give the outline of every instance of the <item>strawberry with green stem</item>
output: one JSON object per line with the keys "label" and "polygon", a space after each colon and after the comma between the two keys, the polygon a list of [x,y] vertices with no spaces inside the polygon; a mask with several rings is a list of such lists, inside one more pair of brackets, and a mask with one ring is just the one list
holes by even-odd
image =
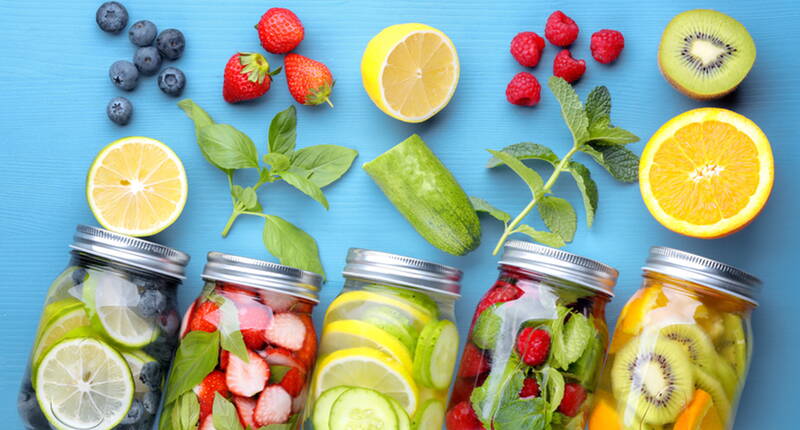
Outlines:
{"label": "strawberry with green stem", "polygon": [[229,60],[224,71],[223,96],[227,102],[234,103],[257,98],[262,96],[271,88],[272,76],[280,72],[280,67],[271,72],[269,64],[263,55],[256,53],[239,52],[233,55]]}
{"label": "strawberry with green stem", "polygon": [[287,83],[291,94],[298,103],[309,105],[318,105],[324,102],[333,107],[333,105],[329,98],[334,84],[331,72],[324,64],[301,55],[292,53],[286,56],[284,60],[284,66],[286,73]]}

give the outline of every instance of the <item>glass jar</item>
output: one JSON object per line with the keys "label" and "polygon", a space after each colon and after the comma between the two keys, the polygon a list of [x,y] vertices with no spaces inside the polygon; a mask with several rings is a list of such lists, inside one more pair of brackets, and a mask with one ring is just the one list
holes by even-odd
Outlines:
{"label": "glass jar", "polygon": [[732,428],[739,394],[743,387],[750,359],[752,344],[750,313],[757,305],[755,299],[760,286],[758,279],[729,265],[681,251],[662,247],[653,247],[644,269],[642,286],[624,307],[618,321],[589,425],[590,430],[640,429],[647,430],[719,430]]}
{"label": "glass jar", "polygon": [[53,282],[48,292],[18,400],[18,411],[27,430],[84,429],[105,430],[114,428],[151,429],[160,400],[162,387],[177,341],[180,319],[176,307],[176,290],[182,279],[189,257],[182,252],[151,242],[114,233],[95,227],[77,225],[69,265]]}
{"label": "glass jar", "polygon": [[320,275],[279,264],[210,251],[202,276],[206,283],[200,295],[189,307],[181,325],[181,339],[167,384],[161,426],[168,429],[211,428],[223,429],[271,427],[275,425],[282,429],[297,429],[302,422],[303,411],[307,396],[307,383],[316,358],[317,339],[311,316],[322,282]]}
{"label": "glass jar", "polygon": [[618,275],[617,271],[607,265],[560,250],[523,241],[509,241],[505,245],[499,268],[499,278],[483,297],[477,306],[448,408],[447,425],[448,430],[505,429],[583,429],[591,403],[608,340],[605,311]]}
{"label": "glass jar", "polygon": [[361,249],[350,249],[343,275],[347,279],[342,290],[327,310],[320,342],[319,359],[312,388],[313,407],[312,420],[315,429],[385,428],[390,429],[409,429],[412,422],[420,429],[441,429],[444,418],[444,408],[458,352],[458,333],[454,320],[454,301],[459,298],[461,271],[454,268],[403,256]]}

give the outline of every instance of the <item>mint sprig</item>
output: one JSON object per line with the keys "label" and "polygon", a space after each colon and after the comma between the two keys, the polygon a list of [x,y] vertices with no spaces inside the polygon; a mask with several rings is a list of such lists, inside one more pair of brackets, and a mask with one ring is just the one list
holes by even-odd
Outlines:
{"label": "mint sprig", "polygon": [[[573,137],[573,144],[569,151],[561,158],[544,145],[527,142],[515,144],[498,151],[488,150],[493,156],[486,165],[491,168],[504,164],[511,168],[529,187],[532,197],[528,205],[513,219],[505,212],[496,208],[483,199],[473,197],[472,202],[477,212],[486,212],[504,223],[505,228],[492,254],[497,254],[511,234],[525,234],[535,241],[554,247],[560,247],[573,240],[577,227],[577,218],[575,210],[567,200],[552,195],[552,188],[562,173],[568,172],[574,178],[583,198],[587,226],[592,227],[598,203],[598,191],[589,169],[581,163],[571,160],[577,152],[586,153],[618,180],[624,182],[636,182],[638,172],[638,156],[623,146],[640,140],[637,136],[626,130],[613,126],[610,119],[611,97],[607,88],[603,86],[594,88],[587,97],[584,105],[571,85],[561,78],[551,77],[547,84],[560,104],[563,118]],[[529,159],[544,161],[553,167],[552,173],[546,181],[534,170],[522,162]],[[535,206],[549,231],[538,230],[522,222]]]}
{"label": "mint sprig", "polygon": [[[227,236],[235,221],[242,215],[258,216],[264,219],[263,239],[266,249],[283,264],[325,275],[320,259],[316,241],[303,230],[279,216],[265,213],[257,192],[263,185],[281,180],[318,202],[327,210],[329,203],[322,189],[336,180],[348,171],[357,155],[356,151],[345,147],[327,144],[310,146],[296,150],[297,129],[297,118],[294,106],[278,113],[270,123],[268,134],[267,153],[260,158],[254,143],[247,135],[230,125],[215,123],[211,116],[189,98],[177,103],[194,123],[198,146],[208,162],[225,173],[230,189],[232,212],[222,232],[223,237]],[[257,169],[258,177],[257,183],[246,187],[233,183],[236,170]]]}

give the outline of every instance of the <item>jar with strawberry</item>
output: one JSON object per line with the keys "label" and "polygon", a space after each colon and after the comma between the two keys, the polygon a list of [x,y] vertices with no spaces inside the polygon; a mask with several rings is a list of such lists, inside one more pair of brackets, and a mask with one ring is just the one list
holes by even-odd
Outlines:
{"label": "jar with strawberry", "polygon": [[448,430],[583,429],[593,398],[608,340],[605,311],[618,275],[616,270],[599,262],[556,249],[523,241],[510,241],[505,244],[503,256],[499,264],[500,277],[483,297],[476,309],[447,411],[446,424]]}
{"label": "jar with strawberry", "polygon": [[200,296],[191,304],[184,317],[180,331],[181,341],[176,353],[167,385],[160,428],[175,429],[256,429],[276,425],[288,430],[299,428],[308,391],[307,386],[316,357],[317,341],[311,315],[313,308],[318,302],[318,292],[323,279],[317,274],[278,264],[211,251],[202,276],[206,283]]}

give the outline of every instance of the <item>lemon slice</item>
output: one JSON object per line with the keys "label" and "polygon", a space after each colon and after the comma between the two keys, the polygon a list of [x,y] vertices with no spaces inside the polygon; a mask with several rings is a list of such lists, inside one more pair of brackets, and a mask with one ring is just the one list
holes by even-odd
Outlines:
{"label": "lemon slice", "polygon": [[113,428],[126,416],[134,395],[134,384],[128,367],[123,357],[112,348],[103,342],[92,338],[75,338],[62,341],[51,348],[43,358],[37,372],[36,395],[41,409],[52,426],[63,430],[82,429],[105,430]]}
{"label": "lemon slice", "polygon": [[45,352],[73,329],[80,327],[88,326],[90,322],[82,306],[73,306],[65,308],[61,313],[51,318],[50,322],[45,326],[36,342],[32,358],[32,362],[35,367]]}
{"label": "lemon slice", "polygon": [[427,120],[446,106],[452,97],[458,84],[460,68],[457,52],[451,40],[442,32],[432,27],[417,23],[408,23],[395,25],[385,28],[370,41],[363,54],[361,66],[362,80],[365,90],[376,106],[389,116],[402,121],[415,123]]}
{"label": "lemon slice", "polygon": [[111,274],[103,276],[96,276],[84,283],[83,295],[86,305],[90,312],[92,324],[102,330],[109,338],[123,346],[134,348],[142,347],[156,338],[158,331],[155,321],[141,317],[135,310],[139,300],[139,292],[135,284]]}
{"label": "lemon slice", "polygon": [[88,172],[86,192],[90,208],[99,223],[105,228],[116,232],[133,236],[148,236],[156,234],[171,225],[178,217],[182,211],[186,201],[188,190],[186,174],[182,163],[175,153],[163,143],[151,138],[135,136],[117,140],[108,145],[98,154]]}
{"label": "lemon slice", "polygon": [[414,325],[418,330],[424,327],[432,318],[430,314],[426,312],[422,312],[417,308],[409,304],[405,301],[391,296],[365,291],[350,291],[339,296],[332,302],[327,311],[325,317],[326,324],[339,320],[347,320],[358,319],[364,316],[364,314],[376,305],[385,305],[398,310],[410,318]]}
{"label": "lemon slice", "polygon": [[360,347],[339,350],[323,358],[317,369],[314,392],[317,398],[327,389],[343,385],[361,387],[375,390],[396,400],[410,416],[417,408],[417,387],[409,371],[402,365],[386,354],[372,348]]}
{"label": "lemon slice", "polygon": [[357,320],[340,320],[328,324],[323,331],[319,351],[320,357],[338,350],[359,347],[369,347],[380,351],[389,355],[410,371],[413,367],[411,355],[407,348],[395,337],[383,330],[373,325]]}

